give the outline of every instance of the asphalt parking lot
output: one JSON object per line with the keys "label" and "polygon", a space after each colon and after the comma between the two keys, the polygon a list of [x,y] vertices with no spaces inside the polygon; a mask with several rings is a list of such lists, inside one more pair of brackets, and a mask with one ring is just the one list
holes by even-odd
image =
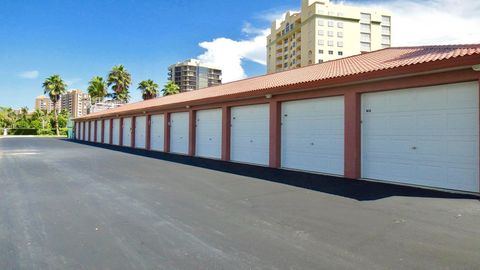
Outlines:
{"label": "asphalt parking lot", "polygon": [[[235,174],[56,139],[38,138],[0,138],[0,269],[358,269],[480,269],[480,202],[477,198],[371,183],[360,185],[359,180],[334,181],[321,176],[302,179],[301,174],[292,175],[279,173],[261,178]],[[286,185],[295,176],[301,185]]]}

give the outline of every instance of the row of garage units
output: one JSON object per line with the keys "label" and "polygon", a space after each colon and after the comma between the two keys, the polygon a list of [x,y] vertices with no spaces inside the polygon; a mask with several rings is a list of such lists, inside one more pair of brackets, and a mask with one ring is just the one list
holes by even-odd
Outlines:
{"label": "row of garage units", "polygon": [[[352,120],[345,117],[352,108],[346,105],[344,94],[297,100],[280,100],[278,111],[272,111],[271,102],[230,106],[225,110],[221,105],[206,109],[159,113],[80,122],[76,122],[76,138],[80,140],[105,143],[152,150],[265,166],[272,166],[272,158],[278,159],[278,168],[345,176],[346,156],[351,151],[356,151],[347,142],[345,129]],[[358,127],[359,141],[359,158],[360,178],[464,191],[479,192],[479,86],[477,81],[375,92],[360,93],[358,112],[360,123]],[[272,153],[272,141],[278,144],[278,153]],[[279,127],[272,126],[273,119],[278,119]]]}

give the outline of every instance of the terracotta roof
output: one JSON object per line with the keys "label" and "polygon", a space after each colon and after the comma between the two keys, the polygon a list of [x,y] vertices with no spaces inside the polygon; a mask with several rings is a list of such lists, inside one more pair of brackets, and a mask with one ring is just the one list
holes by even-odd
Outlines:
{"label": "terracotta roof", "polygon": [[301,68],[241,80],[203,89],[155,99],[128,104],[121,107],[100,112],[78,118],[85,119],[116,115],[133,111],[159,109],[177,104],[194,103],[201,103],[202,101],[231,96],[254,96],[265,90],[271,90],[270,94],[275,94],[275,90],[287,87],[293,89],[298,89],[306,83],[316,83],[320,85],[332,79],[341,78],[347,79],[351,76],[353,82],[356,75],[377,73],[383,70],[395,70],[416,65],[431,63],[440,63],[449,60],[467,57],[473,57],[480,64],[480,44],[464,45],[425,46],[407,47],[394,47],[326,62]]}

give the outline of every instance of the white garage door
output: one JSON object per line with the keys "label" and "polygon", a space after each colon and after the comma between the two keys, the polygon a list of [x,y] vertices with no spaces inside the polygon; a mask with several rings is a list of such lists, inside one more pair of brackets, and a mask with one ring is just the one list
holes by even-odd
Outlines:
{"label": "white garage door", "polygon": [[222,128],[222,109],[213,109],[211,110],[201,110],[196,112],[196,156],[215,158],[221,159]]}
{"label": "white garage door", "polygon": [[478,90],[478,83],[465,83],[365,94],[362,97],[362,177],[367,178],[467,191],[479,191],[479,150],[478,135],[479,131]]}
{"label": "white garage door", "polygon": [[158,115],[152,115],[151,118],[150,125],[151,130],[150,139],[150,149],[153,150],[160,151],[164,151],[164,116],[165,115],[162,114]]}
{"label": "white garage door", "polygon": [[119,145],[119,139],[120,119],[113,119],[112,128],[112,144],[115,145]]}
{"label": "white garage door", "polygon": [[85,122],[85,141],[89,141],[90,127],[90,122],[86,121],[88,122]]}
{"label": "white garage door", "polygon": [[189,138],[189,112],[181,112],[179,113],[172,113],[170,117],[170,124],[171,122],[170,131],[170,151],[173,153],[188,154]]}
{"label": "white garage door", "polygon": [[333,174],[343,175],[344,171],[344,99],[341,95],[340,97],[333,97],[295,101],[282,103],[281,130],[281,159],[282,167],[302,170],[319,172]]}
{"label": "white garage door", "polygon": [[131,141],[132,123],[132,118],[128,117],[129,118],[123,118],[122,138],[122,146],[125,146],[130,147],[131,145]]}
{"label": "white garage door", "polygon": [[89,136],[90,140],[88,141],[93,142],[95,141],[95,121],[90,121],[90,138]]}
{"label": "white garage door", "polygon": [[82,136],[82,128],[83,124],[84,123],[80,122],[78,124],[78,134],[77,139],[81,140],[83,139]]}
{"label": "white garage door", "polygon": [[138,148],[145,148],[146,144],[146,140],[145,142],[146,136],[146,116],[135,117],[135,147]]}
{"label": "white garage door", "polygon": [[231,160],[240,162],[267,165],[269,164],[269,104],[259,104],[261,105],[256,105],[236,107],[231,107]]}
{"label": "white garage door", "polygon": [[95,123],[97,123],[97,127],[96,131],[97,129],[96,138],[96,142],[99,143],[101,142],[102,128],[102,120],[99,120]]}
{"label": "white garage door", "polygon": [[105,121],[104,119],[104,143],[108,144],[110,143],[109,139],[110,141],[110,119],[106,119]]}
{"label": "white garage door", "polygon": [[81,126],[81,140],[85,140],[85,122],[82,122],[80,126]]}

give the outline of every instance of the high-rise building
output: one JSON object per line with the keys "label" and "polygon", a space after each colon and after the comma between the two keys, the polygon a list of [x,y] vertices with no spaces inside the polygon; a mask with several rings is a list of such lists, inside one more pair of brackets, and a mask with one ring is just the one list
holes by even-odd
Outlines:
{"label": "high-rise building", "polygon": [[[49,97],[42,95],[35,98],[35,109],[36,109],[49,112],[53,110],[53,102],[51,101]],[[57,109],[60,110],[61,106],[61,101],[58,101],[56,105]]]}
{"label": "high-rise building", "polygon": [[68,90],[65,94],[61,96],[61,110],[67,110],[72,118],[80,117],[87,114],[87,111],[91,101],[90,97],[87,93],[83,93],[81,90],[76,89],[72,90]]}
{"label": "high-rise building", "polygon": [[196,59],[188,59],[188,60],[169,66],[169,79],[179,86],[181,92],[196,90],[207,87],[221,84],[222,70],[209,66],[200,63],[200,61]]}
{"label": "high-rise building", "polygon": [[267,37],[267,72],[271,73],[300,67],[380,49],[390,47],[391,43],[391,14],[387,11],[379,9],[333,4],[326,0],[302,0],[301,12],[295,13],[287,13],[284,20],[272,22],[271,32]]}

